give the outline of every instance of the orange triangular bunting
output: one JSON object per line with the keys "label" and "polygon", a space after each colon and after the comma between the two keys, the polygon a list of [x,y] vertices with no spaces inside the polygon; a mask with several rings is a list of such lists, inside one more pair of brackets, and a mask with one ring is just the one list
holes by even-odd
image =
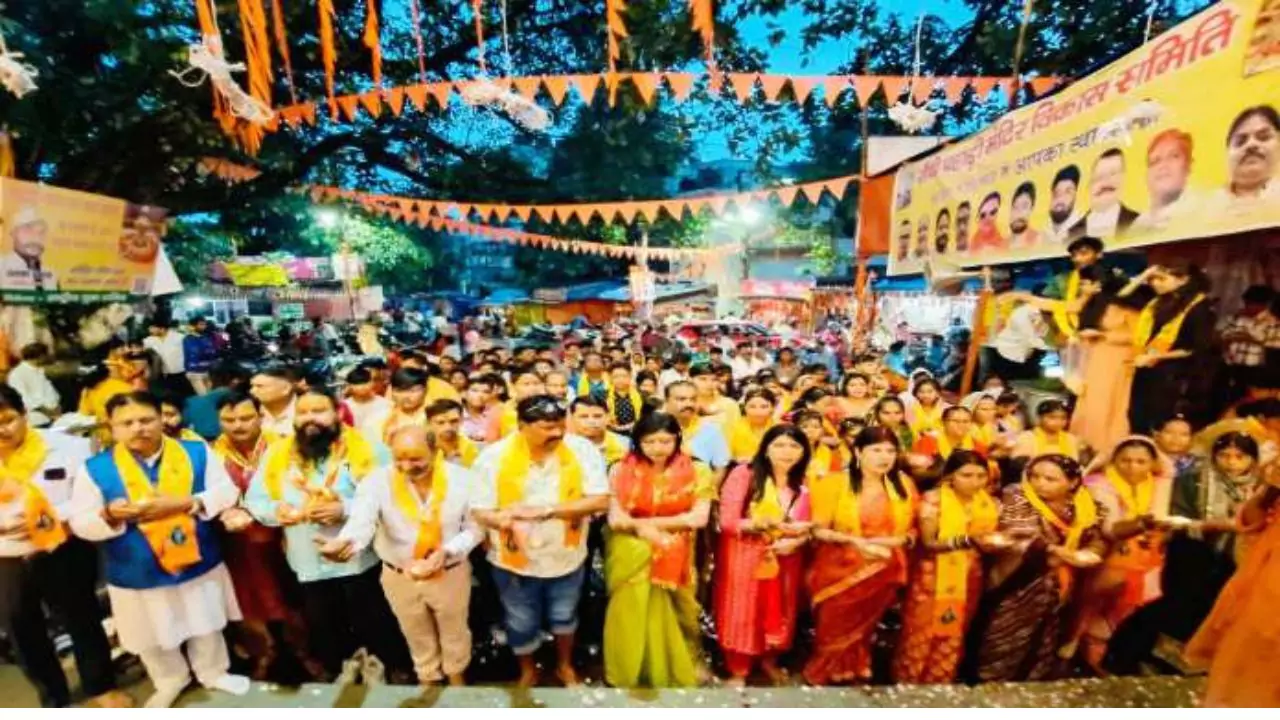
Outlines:
{"label": "orange triangular bunting", "polygon": [[798,76],[790,78],[791,86],[797,102],[801,104],[805,103],[812,92],[813,88],[817,85],[817,79],[809,76]]}
{"label": "orange triangular bunting", "polygon": [[755,82],[758,76],[753,73],[727,73],[731,85],[740,103],[744,103],[751,98],[753,91]]}
{"label": "orange triangular bunting", "polygon": [[658,201],[640,203],[640,212],[648,222],[653,223],[659,219],[659,213],[661,209],[662,203]]}
{"label": "orange triangular bunting", "polygon": [[578,75],[569,77],[577,89],[583,101],[589,104],[593,102],[595,94],[601,82],[601,75]]}
{"label": "orange triangular bunting", "polygon": [[910,79],[910,78],[898,76],[888,76],[881,78],[887,104],[893,105],[898,103]]}
{"label": "orange triangular bunting", "polygon": [[276,112],[282,121],[291,128],[297,127],[302,121],[302,117],[303,106],[293,106],[291,107],[282,108]]}
{"label": "orange triangular bunting", "polygon": [[1053,77],[1038,77],[1030,80],[1029,83],[1036,98],[1040,97],[1052,90],[1057,85],[1057,79]]}
{"label": "orange triangular bunting", "polygon": [[667,201],[662,203],[662,207],[666,212],[670,218],[676,221],[680,221],[683,217],[684,210],[686,205],[684,201]]}
{"label": "orange triangular bunting", "polygon": [[568,90],[568,80],[563,76],[549,76],[542,78],[543,84],[554,103],[558,108],[563,102]]}
{"label": "orange triangular bunting", "polygon": [[453,87],[450,83],[444,82],[432,83],[427,86],[427,90],[436,102],[440,109],[447,109]]}
{"label": "orange triangular bunting", "polygon": [[428,86],[420,84],[417,84],[404,87],[404,92],[407,96],[410,102],[420,111],[425,109]]}
{"label": "orange triangular bunting", "polygon": [[818,182],[816,183],[806,183],[798,186],[800,193],[812,204],[816,205],[821,198],[823,187],[823,183]]}
{"label": "orange triangular bunting", "polygon": [[516,92],[530,101],[535,100],[541,84],[541,78],[537,77],[521,77],[515,79],[513,82]]}
{"label": "orange triangular bunting", "polygon": [[985,101],[989,96],[996,83],[996,78],[992,77],[982,76],[972,78],[972,85],[976,96],[979,101]]}
{"label": "orange triangular bunting", "polygon": [[730,200],[730,196],[720,195],[710,196],[704,199],[705,206],[710,208],[714,214],[718,216],[723,214]]}
{"label": "orange triangular bunting", "polygon": [[343,113],[349,121],[354,120],[358,110],[359,97],[348,95],[338,97],[337,102]]}
{"label": "orange triangular bunting", "polygon": [[786,187],[779,188],[775,191],[779,200],[784,207],[789,207],[793,204],[799,187],[793,186],[788,186]]}
{"label": "orange triangular bunting", "polygon": [[674,99],[678,101],[684,101],[690,95],[694,81],[694,76],[689,73],[666,73],[664,76],[670,86]]}
{"label": "orange triangular bunting", "polygon": [[626,202],[617,204],[617,212],[622,218],[625,223],[629,225],[633,223],[637,212],[639,208],[637,203],[629,202]]}
{"label": "orange triangular bunting", "polygon": [[764,91],[766,99],[770,101],[776,101],[779,94],[788,81],[787,77],[783,75],[778,75],[764,74],[759,76],[760,81]]}
{"label": "orange triangular bunting", "polygon": [[403,88],[399,87],[394,87],[386,93],[386,103],[395,117],[401,115],[405,97],[405,92]]}
{"label": "orange triangular bunting", "polygon": [[302,117],[307,124],[313,126],[316,124],[317,114],[317,109],[315,103],[307,103],[303,108]]}
{"label": "orange triangular bunting", "polygon": [[380,114],[382,101],[380,92],[375,91],[371,91],[361,94],[359,97],[361,103],[372,117],[377,118]]}
{"label": "orange triangular bunting", "polygon": [[1010,95],[1010,88],[1012,87],[1016,88],[1016,86],[1012,80],[1008,78],[998,78],[995,83],[995,85],[998,91],[998,96],[1003,100],[1008,100]]}
{"label": "orange triangular bunting", "polygon": [[645,106],[651,105],[655,94],[657,81],[660,76],[653,73],[635,73],[630,76],[630,80],[635,87]]}
{"label": "orange triangular bunting", "polygon": [[491,221],[491,216],[493,212],[493,205],[482,205],[479,204],[472,206],[471,210],[477,215],[481,222],[487,223]]}
{"label": "orange triangular bunting", "polygon": [[960,101],[964,90],[968,83],[967,78],[959,77],[950,77],[945,79],[944,84],[944,89],[945,95],[949,103],[954,104]]}
{"label": "orange triangular bunting", "polygon": [[512,213],[518,217],[523,222],[528,222],[532,208],[529,206],[517,205],[519,206],[511,206]]}
{"label": "orange triangular bunting", "polygon": [[870,104],[872,96],[875,94],[880,85],[880,78],[877,76],[856,75],[851,77],[851,82],[854,86],[860,107],[866,107]]}
{"label": "orange triangular bunting", "polygon": [[932,78],[915,78],[912,82],[911,89],[912,97],[917,105],[921,105],[926,103],[933,92],[934,88],[934,83]]}
{"label": "orange triangular bunting", "polygon": [[848,85],[848,78],[841,76],[830,76],[820,80],[824,90],[824,99],[829,107],[834,107],[840,95]]}
{"label": "orange triangular bunting", "polygon": [[542,222],[545,223],[551,223],[555,222],[553,211],[553,207],[549,206],[532,206],[531,211],[532,215]]}
{"label": "orange triangular bunting", "polygon": [[828,181],[823,184],[824,189],[828,192],[838,201],[843,199],[847,190],[848,186],[853,178],[849,176]]}

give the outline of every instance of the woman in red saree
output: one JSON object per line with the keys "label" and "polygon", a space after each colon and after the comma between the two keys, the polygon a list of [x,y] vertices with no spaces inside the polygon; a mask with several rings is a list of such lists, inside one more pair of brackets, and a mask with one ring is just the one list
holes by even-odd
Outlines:
{"label": "woman in red saree", "polygon": [[805,435],[793,425],[785,424],[768,429],[750,465],[738,466],[726,479],[721,490],[719,551],[716,560],[714,620],[732,685],[743,685],[758,658],[763,672],[774,682],[784,679],[776,658],[790,648],[794,636],[803,568],[800,550],[808,538],[810,509],[805,479],[811,453]]}
{"label": "woman in red saree", "polygon": [[996,532],[1000,505],[986,490],[990,479],[987,460],[979,453],[969,450],[957,450],[949,455],[943,468],[941,486],[922,495],[918,524],[920,542],[912,571],[904,613],[904,624],[893,666],[894,681],[900,683],[949,683],[954,681],[963,655],[965,633],[978,608],[983,588],[982,553],[995,553],[1008,548],[1012,541]]}
{"label": "woman in red saree", "polygon": [[1205,707],[1280,707],[1280,627],[1275,618],[1280,602],[1280,509],[1276,502],[1280,497],[1280,463],[1273,462],[1262,471],[1263,484],[1240,509],[1240,532],[1250,541],[1239,569],[1225,587],[1208,618],[1187,646],[1186,657],[1193,665],[1208,668],[1208,680],[1203,701]]}
{"label": "woman in red saree", "polygon": [[865,681],[871,678],[871,651],[875,630],[885,612],[892,606],[907,579],[906,547],[913,541],[917,494],[908,477],[898,471],[899,445],[896,433],[886,427],[865,428],[854,441],[854,457],[848,472],[829,475],[813,489],[815,555],[807,580],[814,608],[816,636],[813,652],[804,670],[805,681],[812,685]]}

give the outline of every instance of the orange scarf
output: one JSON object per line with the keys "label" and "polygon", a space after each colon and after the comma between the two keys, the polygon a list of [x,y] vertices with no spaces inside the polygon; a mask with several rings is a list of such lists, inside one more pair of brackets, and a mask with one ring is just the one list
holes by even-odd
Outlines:
{"label": "orange scarf", "polygon": [[[154,487],[135,455],[121,444],[116,444],[111,452],[130,504],[140,504],[160,497],[181,498],[191,497],[194,486],[194,467],[186,451],[177,440],[164,436],[158,469],[158,481]],[[154,521],[139,523],[137,527],[151,547],[161,568],[171,574],[175,575],[200,562],[202,558],[196,535],[196,520],[192,515],[182,514]]]}
{"label": "orange scarf", "polygon": [[7,504],[22,496],[24,505],[23,518],[30,543],[38,550],[50,553],[68,539],[67,533],[52,504],[35,480],[44,464],[49,451],[42,435],[29,427],[22,444],[0,466],[0,504]]}
{"label": "orange scarf", "polygon": [[413,559],[424,559],[441,546],[442,538],[441,515],[447,492],[447,479],[444,459],[442,453],[437,453],[433,465],[430,492],[429,496],[420,502],[409,480],[399,470],[392,470],[390,488],[393,501],[405,518],[418,526],[417,534],[413,554]]}
{"label": "orange scarf", "polygon": [[[692,509],[696,502],[697,475],[694,463],[689,456],[682,454],[671,459],[668,465],[660,471],[651,464],[630,455],[619,465],[614,480],[614,492],[621,506],[632,516],[642,518],[678,515]],[[651,544],[650,580],[656,586],[671,589],[685,587],[692,581],[693,531],[667,533],[669,541],[663,544]]]}

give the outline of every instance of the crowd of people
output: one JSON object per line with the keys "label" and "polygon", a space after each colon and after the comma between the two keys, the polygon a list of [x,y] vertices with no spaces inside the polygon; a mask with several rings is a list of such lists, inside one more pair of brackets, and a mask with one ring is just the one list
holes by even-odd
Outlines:
{"label": "crowd of people", "polygon": [[90,439],[42,428],[60,412],[34,347],[0,388],[0,617],[27,674],[49,706],[71,701],[42,605],[67,624],[85,693],[106,705],[122,705],[94,598],[100,560],[119,646],[139,657],[156,689],[148,705],[170,706],[190,683],[238,694],[289,659],[312,680],[463,684],[480,638],[494,636],[514,657],[522,687],[543,681],[535,656],[551,640],[556,682],[578,685],[582,637],[600,638],[604,680],[616,687],[689,687],[712,681],[782,683],[795,673],[807,684],[993,682],[1136,673],[1163,639],[1185,642],[1188,659],[1211,668],[1208,703],[1277,704],[1270,602],[1275,600],[1277,466],[1280,408],[1262,368],[1275,347],[1271,299],[1251,290],[1251,318],[1229,324],[1223,342],[1259,345],[1261,361],[1228,368],[1231,406],[1212,403],[1197,373],[1214,327],[1206,285],[1196,269],[1162,266],[1129,280],[1101,271],[1099,247],[1086,238],[1057,297],[1010,295],[995,307],[1033,306],[1062,331],[1071,394],[1031,405],[1007,378],[989,372],[966,397],[949,392],[927,371],[895,372],[878,352],[846,343],[818,354],[707,343],[655,342],[652,327],[628,339],[533,346],[408,349],[359,363],[335,388],[283,362],[247,371],[213,351],[200,383],[167,371],[182,345],[161,322],[149,343],[164,362],[156,373],[142,345],[118,340],[103,350],[102,372],[85,383],[78,410],[98,421]]}

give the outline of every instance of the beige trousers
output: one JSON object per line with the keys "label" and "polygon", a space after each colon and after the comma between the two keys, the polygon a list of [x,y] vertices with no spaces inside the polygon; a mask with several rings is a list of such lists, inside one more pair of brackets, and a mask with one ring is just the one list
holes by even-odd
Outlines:
{"label": "beige trousers", "polygon": [[387,599],[397,619],[410,650],[416,674],[422,684],[436,682],[448,675],[464,672],[471,660],[472,639],[468,624],[468,615],[471,586],[471,566],[465,561],[434,579],[418,581],[384,566],[381,576],[381,582]]}

